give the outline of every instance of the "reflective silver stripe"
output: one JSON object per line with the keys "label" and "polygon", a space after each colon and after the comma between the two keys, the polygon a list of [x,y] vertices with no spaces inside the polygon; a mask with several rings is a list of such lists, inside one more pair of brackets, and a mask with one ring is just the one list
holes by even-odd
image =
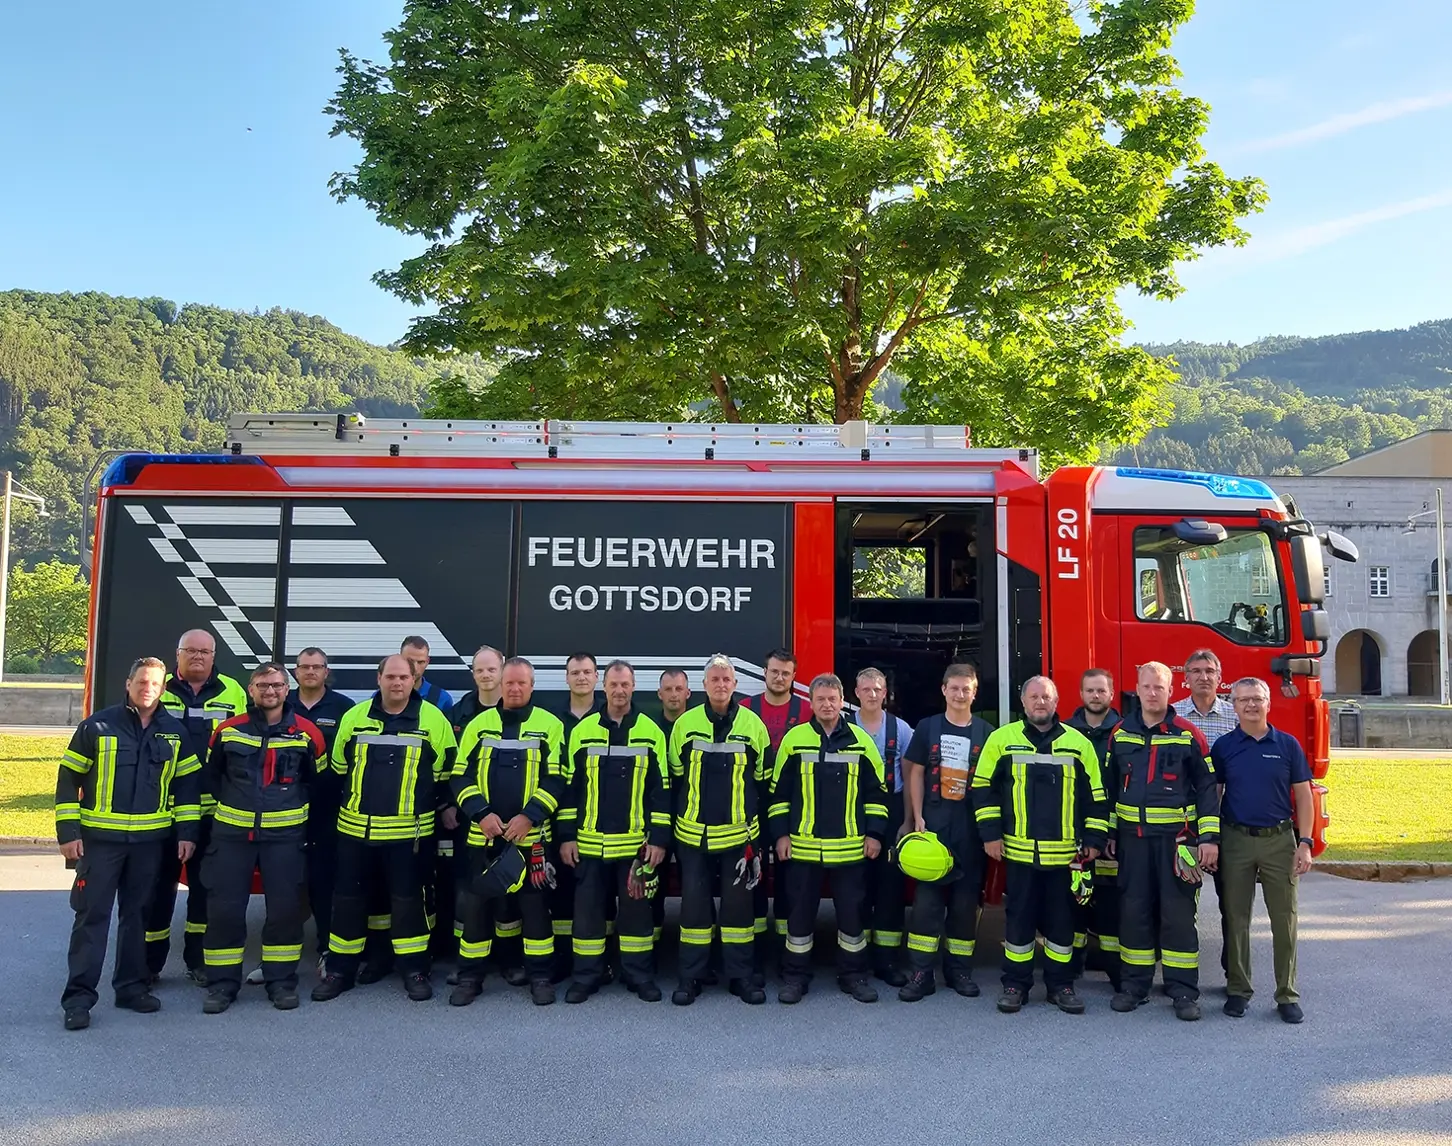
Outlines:
{"label": "reflective silver stripe", "polygon": [[862,758],[863,753],[838,753],[830,752],[822,755],[821,762],[832,764],[847,764],[852,763]]}
{"label": "reflective silver stripe", "polygon": [[645,746],[592,745],[587,747],[587,755],[593,757],[607,756],[616,757],[642,757],[648,755],[650,749]]}
{"label": "reflective silver stripe", "polygon": [[1044,764],[1062,767],[1076,763],[1077,757],[1066,755],[1042,754],[1014,754],[1016,759],[1024,763],[1035,764]]}
{"label": "reflective silver stripe", "polygon": [[545,746],[546,741],[542,739],[509,740],[482,738],[480,744],[498,750],[521,750],[540,749]]}
{"label": "reflective silver stripe", "polygon": [[362,744],[373,744],[389,746],[416,746],[426,739],[425,733],[420,732],[412,734],[378,734],[370,733],[360,734],[355,737],[355,742]]}
{"label": "reflective silver stripe", "polygon": [[687,741],[685,748],[689,751],[705,753],[715,753],[742,756],[746,754],[746,746],[738,743],[698,740]]}
{"label": "reflective silver stripe", "polygon": [[205,708],[186,708],[186,714],[187,718],[209,718],[212,714]]}

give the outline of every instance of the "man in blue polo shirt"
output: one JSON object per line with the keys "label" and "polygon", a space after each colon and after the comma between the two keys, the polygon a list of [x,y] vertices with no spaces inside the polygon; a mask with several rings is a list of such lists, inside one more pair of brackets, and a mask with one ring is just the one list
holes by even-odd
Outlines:
{"label": "man in blue polo shirt", "polygon": [[1297,880],[1311,869],[1313,806],[1310,769],[1302,747],[1293,737],[1269,725],[1270,691],[1266,681],[1250,677],[1236,681],[1231,692],[1239,726],[1218,739],[1210,752],[1222,793],[1221,812],[1222,829],[1219,865],[1223,880],[1228,958],[1226,1015],[1242,1018],[1252,994],[1250,929],[1256,881],[1260,881],[1271,925],[1278,1014],[1287,1023],[1301,1023],[1303,1015],[1296,986]]}

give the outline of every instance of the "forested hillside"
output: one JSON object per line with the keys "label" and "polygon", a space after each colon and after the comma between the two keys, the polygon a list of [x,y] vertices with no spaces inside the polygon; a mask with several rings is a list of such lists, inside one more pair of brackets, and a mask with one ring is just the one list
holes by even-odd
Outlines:
{"label": "forested hillside", "polygon": [[247,410],[358,410],[377,415],[400,416],[416,413],[432,380],[445,374],[484,378],[489,370],[473,359],[442,363],[414,358],[350,337],[322,318],[279,309],[250,314],[162,299],[0,291],[0,469],[12,468],[24,484],[47,497],[50,517],[40,521],[29,510],[17,510],[13,548],[29,564],[55,555],[73,563],[78,556],[82,489],[99,458],[110,450],[189,451],[219,445],[229,414]]}
{"label": "forested hillside", "polygon": [[1165,398],[1175,411],[1169,425],[1117,453],[1116,460],[1144,465],[1204,469],[1248,474],[1309,473],[1428,428],[1452,426],[1452,320],[1440,320],[1397,331],[1373,331],[1309,339],[1276,337],[1243,346],[1185,343],[1151,346],[1151,352],[1176,359],[1182,379]]}

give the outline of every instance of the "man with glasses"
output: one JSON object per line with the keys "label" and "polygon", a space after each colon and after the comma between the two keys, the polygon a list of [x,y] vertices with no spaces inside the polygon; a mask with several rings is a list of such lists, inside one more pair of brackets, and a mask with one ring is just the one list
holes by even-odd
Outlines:
{"label": "man with glasses", "polygon": [[1296,983],[1297,891],[1299,877],[1311,870],[1313,809],[1310,768],[1303,749],[1294,737],[1269,725],[1270,691],[1266,681],[1248,676],[1235,682],[1231,694],[1238,718],[1238,728],[1218,739],[1211,756],[1222,788],[1222,835],[1219,863],[1223,881],[1228,961],[1226,1015],[1243,1018],[1252,995],[1250,930],[1256,883],[1260,884],[1271,926],[1277,1009],[1281,1020],[1295,1024],[1303,1020]]}
{"label": "man with glasses", "polygon": [[313,779],[326,764],[325,738],[317,726],[294,710],[288,699],[289,682],[283,666],[268,661],[252,671],[248,689],[250,703],[245,713],[221,722],[213,732],[203,768],[203,790],[213,801],[213,841],[205,872],[210,897],[203,949],[209,981],[203,1013],[220,1014],[230,1007],[240,990],[248,908],[254,870],[261,869],[266,899],[266,917],[262,932],[262,972],[270,1001],[281,1011],[298,1007],[297,976],[306,912],[303,898],[306,830]]}
{"label": "man with glasses", "polygon": [[[215,639],[207,630],[195,629],[184,633],[178,642],[176,674],[168,677],[159,703],[186,727],[194,753],[204,754],[216,725],[247,710],[247,694],[238,681],[215,671]],[[207,983],[201,946],[206,924],[207,897],[201,870],[210,841],[211,803],[204,795],[197,847],[185,864],[188,891],[183,951],[187,978],[200,986]],[[154,983],[160,976],[169,955],[171,927],[182,864],[174,847],[167,848],[147,916],[146,933],[148,970]]]}

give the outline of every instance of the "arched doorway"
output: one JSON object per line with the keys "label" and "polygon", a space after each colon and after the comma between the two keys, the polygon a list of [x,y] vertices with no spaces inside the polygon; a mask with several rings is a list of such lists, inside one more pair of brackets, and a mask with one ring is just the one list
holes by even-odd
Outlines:
{"label": "arched doorway", "polygon": [[1409,644],[1407,652],[1408,674],[1408,690],[1410,695],[1421,697],[1440,697],[1438,678],[1440,667],[1438,652],[1438,631],[1426,630],[1416,635]]}
{"label": "arched doorway", "polygon": [[1382,695],[1383,642],[1379,636],[1367,630],[1357,629],[1346,633],[1337,644],[1335,655],[1336,680],[1335,688],[1336,694],[1375,696]]}

